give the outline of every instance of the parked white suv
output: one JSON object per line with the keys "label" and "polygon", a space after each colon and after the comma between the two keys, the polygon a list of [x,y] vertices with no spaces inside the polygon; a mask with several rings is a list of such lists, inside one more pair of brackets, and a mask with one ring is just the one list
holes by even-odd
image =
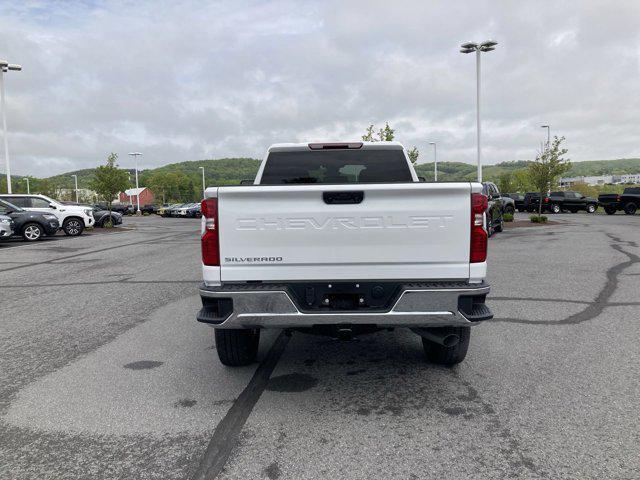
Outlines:
{"label": "parked white suv", "polygon": [[84,228],[94,226],[95,222],[91,208],[85,206],[67,205],[61,203],[44,195],[38,194],[34,195],[20,194],[1,194],[1,198],[17,206],[29,211],[47,212],[56,216],[65,234],[71,236],[77,236],[83,233]]}

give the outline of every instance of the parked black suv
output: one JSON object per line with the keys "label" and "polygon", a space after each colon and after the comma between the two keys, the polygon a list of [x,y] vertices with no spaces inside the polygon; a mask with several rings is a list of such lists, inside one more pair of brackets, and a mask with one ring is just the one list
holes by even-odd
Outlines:
{"label": "parked black suv", "polygon": [[54,235],[60,227],[59,222],[56,216],[50,213],[24,210],[4,200],[0,199],[0,213],[8,216],[14,221],[14,235],[21,235],[25,241],[35,241],[40,239],[45,235],[49,236]]}
{"label": "parked black suv", "polygon": [[591,197],[587,197],[578,192],[572,191],[558,191],[556,192],[552,192],[548,195],[544,197],[543,204],[543,209],[552,213],[568,212],[575,213],[580,210],[584,210],[588,213],[594,213],[598,207],[598,200]]}

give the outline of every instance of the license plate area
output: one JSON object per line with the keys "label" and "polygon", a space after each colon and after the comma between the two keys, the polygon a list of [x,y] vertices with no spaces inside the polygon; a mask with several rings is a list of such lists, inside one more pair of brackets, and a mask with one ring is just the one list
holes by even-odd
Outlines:
{"label": "license plate area", "polygon": [[303,312],[316,313],[320,311],[344,312],[365,311],[389,311],[397,299],[400,289],[400,284],[393,282],[322,282],[304,283],[300,282],[286,285],[297,308]]}

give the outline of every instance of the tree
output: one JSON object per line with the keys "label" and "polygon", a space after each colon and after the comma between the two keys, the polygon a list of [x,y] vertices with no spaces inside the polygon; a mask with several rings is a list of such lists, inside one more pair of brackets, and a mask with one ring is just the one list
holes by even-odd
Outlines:
{"label": "tree", "polygon": [[98,166],[95,171],[94,176],[89,182],[90,188],[96,191],[98,195],[104,199],[107,203],[109,212],[111,214],[112,201],[117,194],[127,189],[129,185],[129,177],[126,171],[118,168],[117,163],[118,154],[112,153],[107,157],[106,165]]}
{"label": "tree", "polygon": [[532,184],[540,194],[539,210],[538,215],[541,216],[542,205],[544,196],[555,183],[557,178],[566,172],[572,167],[569,159],[563,159],[568,150],[560,147],[565,138],[556,136],[553,141],[550,147],[549,147],[537,155],[536,160],[527,167],[528,175]]}
{"label": "tree", "polygon": [[524,193],[532,190],[533,189],[529,175],[527,169],[523,169],[515,172],[513,176],[513,182],[515,191]]}
{"label": "tree", "polygon": [[419,152],[417,148],[417,147],[414,146],[413,148],[407,151],[408,156],[411,162],[415,165],[417,162],[419,156]]}
{"label": "tree", "polygon": [[368,141],[372,142],[379,141],[390,141],[394,140],[395,136],[395,130],[391,128],[387,121],[384,128],[380,128],[377,133],[377,139],[374,133],[374,125],[372,124],[368,127],[365,133],[362,137],[362,141]]}
{"label": "tree", "polygon": [[515,192],[515,188],[514,175],[508,171],[504,173],[500,174],[497,183],[498,189],[499,187],[500,192],[505,193]]}
{"label": "tree", "polygon": [[[380,141],[393,141],[395,138],[395,130],[391,128],[388,122],[385,122],[385,127],[378,130],[377,135],[374,132],[375,128],[374,124],[369,125],[366,130],[364,135],[361,137],[363,141],[375,142]],[[407,150],[407,154],[412,164],[416,165],[419,155],[419,150],[414,146],[411,150]]]}

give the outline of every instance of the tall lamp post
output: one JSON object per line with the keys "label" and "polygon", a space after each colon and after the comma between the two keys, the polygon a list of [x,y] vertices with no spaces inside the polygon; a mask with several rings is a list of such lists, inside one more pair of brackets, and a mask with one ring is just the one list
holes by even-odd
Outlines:
{"label": "tall lamp post", "polygon": [[488,40],[478,44],[479,43],[470,42],[462,44],[460,52],[465,54],[469,53],[476,52],[477,88],[477,178],[478,182],[482,182],[481,149],[481,53],[495,50],[496,42],[492,40]]}
{"label": "tall lamp post", "polygon": [[198,168],[202,171],[202,185],[203,197],[204,199],[206,187],[205,182],[205,173],[204,166],[203,168],[202,166]]}
{"label": "tall lamp post", "polygon": [[436,142],[429,142],[430,145],[433,145],[434,149],[434,181],[437,182],[438,180],[437,161],[437,146]]}
{"label": "tall lamp post", "polygon": [[77,175],[75,174],[70,175],[74,178],[75,182],[75,191],[76,203],[79,203],[78,192],[78,190]]}
{"label": "tall lamp post", "polygon": [[28,196],[30,193],[30,188],[29,177],[24,177],[26,181],[27,191]]}
{"label": "tall lamp post", "polygon": [[5,93],[4,82],[4,74],[9,71],[21,71],[22,69],[21,65],[11,64],[3,60],[0,60],[0,107],[2,111],[3,134],[4,142],[4,148],[6,167],[7,191],[10,195],[12,193],[11,182],[10,163],[9,156],[7,132],[6,115]]}
{"label": "tall lamp post", "polygon": [[138,156],[142,155],[142,153],[138,152],[131,152],[127,155],[133,156],[135,159],[135,175],[136,187],[137,209],[136,214],[140,215],[141,213],[140,208],[139,195],[138,174],[138,167],[137,160]]}
{"label": "tall lamp post", "polygon": [[550,126],[548,125],[542,125],[541,128],[546,128],[547,130],[547,141],[546,148],[549,149],[550,147]]}

